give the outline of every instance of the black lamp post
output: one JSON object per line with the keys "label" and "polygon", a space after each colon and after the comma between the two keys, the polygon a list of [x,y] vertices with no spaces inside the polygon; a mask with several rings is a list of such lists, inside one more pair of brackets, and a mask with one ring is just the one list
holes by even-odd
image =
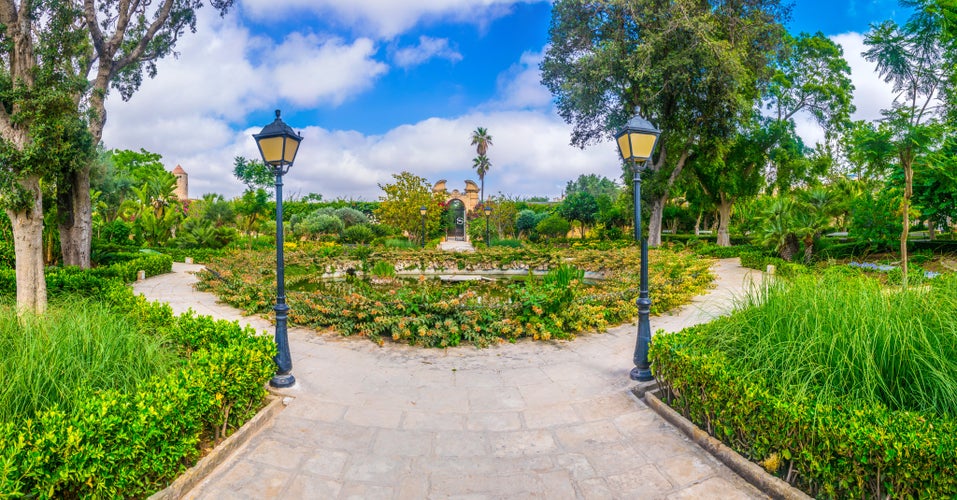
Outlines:
{"label": "black lamp post", "polygon": [[287,172],[294,162],[302,137],[280,119],[280,110],[275,110],[276,118],[271,124],[264,127],[259,134],[253,135],[265,164],[271,166],[275,175],[276,201],[277,302],[274,308],[276,316],[275,341],[277,345],[277,354],[274,359],[277,366],[277,373],[270,381],[270,385],[277,388],[289,387],[295,384],[295,379],[291,372],[292,366],[287,333],[287,318],[289,309],[285,301],[284,279],[283,234],[282,176]]}
{"label": "black lamp post", "polygon": [[422,224],[422,236],[421,247],[424,248],[426,239],[426,222],[427,206],[420,206],[420,212]]}
{"label": "black lamp post", "polygon": [[651,157],[661,131],[639,115],[635,115],[617,135],[617,142],[622,159],[626,162],[631,162],[634,170],[634,202],[635,238],[640,244],[641,252],[639,297],[637,301],[639,319],[636,346],[633,359],[635,366],[630,373],[630,379],[638,381],[649,381],[654,379],[650,369],[648,354],[651,337],[649,317],[651,303],[648,290],[648,248],[647,237],[642,237],[640,210],[640,200],[641,172]]}
{"label": "black lamp post", "polygon": [[490,246],[490,238],[489,219],[492,209],[490,205],[485,205],[484,210],[485,215],[486,219],[486,232],[485,239],[486,247],[489,248]]}

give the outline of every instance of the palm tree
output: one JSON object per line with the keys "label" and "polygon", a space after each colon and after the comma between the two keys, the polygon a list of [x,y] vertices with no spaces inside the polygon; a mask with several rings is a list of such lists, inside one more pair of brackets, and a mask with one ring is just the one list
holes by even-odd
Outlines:
{"label": "palm tree", "polygon": [[476,170],[481,182],[481,200],[484,204],[484,177],[491,165],[486,155],[489,146],[493,145],[492,140],[492,136],[488,134],[487,128],[478,127],[473,131],[470,144],[476,146],[478,157],[474,159],[473,166]]}
{"label": "palm tree", "polygon": [[480,155],[473,159],[473,168],[475,168],[478,175],[480,179],[481,185],[481,202],[484,203],[484,178],[491,165],[489,159],[484,155]]}

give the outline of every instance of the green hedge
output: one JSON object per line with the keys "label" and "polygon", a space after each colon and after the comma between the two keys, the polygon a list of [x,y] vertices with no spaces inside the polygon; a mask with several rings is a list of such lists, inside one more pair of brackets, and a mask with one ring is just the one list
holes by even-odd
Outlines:
{"label": "green hedge", "polygon": [[655,336],[650,353],[652,368],[663,390],[663,399],[687,418],[746,457],[813,496],[821,498],[951,498],[957,495],[957,476],[952,472],[957,459],[957,423],[952,416],[943,418],[907,411],[890,411],[882,407],[829,406],[772,393],[764,386],[747,380],[747,374],[732,372],[723,353],[695,351],[688,347],[694,329],[675,334]]}
{"label": "green hedge", "polygon": [[242,328],[235,322],[218,321],[190,313],[174,317],[169,306],[148,302],[114,280],[108,280],[114,285],[103,291],[102,298],[119,312],[129,316],[145,331],[169,337],[184,356],[183,366],[164,377],[152,380],[136,393],[120,393],[112,390],[96,391],[69,414],[54,408],[25,421],[0,423],[0,497],[76,498],[81,497],[142,497],[163,488],[200,456],[202,443],[219,439],[239,427],[260,408],[266,394],[264,387],[273,370],[274,345],[270,338],[257,336],[252,328]]}
{"label": "green hedge", "polygon": [[[169,255],[155,254],[139,254],[139,258],[87,270],[83,270],[77,267],[55,268],[48,268],[45,273],[48,296],[53,297],[68,293],[79,294],[85,296],[98,296],[115,285],[114,279],[127,283],[135,281],[137,277],[137,272],[141,270],[145,271],[147,277],[168,273],[172,268],[172,259]],[[0,269],[0,295],[8,294],[13,296],[16,292],[16,278],[14,269]]]}
{"label": "green hedge", "polygon": [[762,271],[766,271],[768,265],[774,265],[776,270],[776,274],[780,276],[788,277],[807,272],[808,268],[801,264],[786,261],[778,257],[769,256],[761,252],[753,251],[746,251],[739,254],[741,266]]}

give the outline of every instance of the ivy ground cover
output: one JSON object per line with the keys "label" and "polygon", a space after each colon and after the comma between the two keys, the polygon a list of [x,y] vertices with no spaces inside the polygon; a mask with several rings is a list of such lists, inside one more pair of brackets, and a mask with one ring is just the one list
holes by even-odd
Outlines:
{"label": "ivy ground cover", "polygon": [[[452,253],[435,250],[374,250],[367,247],[346,248],[335,245],[287,245],[287,297],[291,308],[290,319],[295,324],[320,329],[332,328],[344,335],[362,335],[380,343],[387,339],[430,347],[445,347],[467,342],[480,346],[527,337],[535,339],[570,338],[582,331],[600,331],[635,317],[639,280],[639,253],[636,247],[606,249],[494,248],[472,253]],[[201,286],[214,292],[225,302],[251,313],[270,314],[275,298],[274,253],[258,251],[239,251],[210,261],[201,276]],[[650,257],[650,289],[653,300],[652,313],[660,313],[686,303],[709,286],[714,278],[709,271],[710,261],[682,251],[653,250]],[[436,274],[489,272],[503,270],[543,274],[522,281],[504,280],[448,283],[434,278]],[[587,272],[601,277],[594,280],[584,279]]]}

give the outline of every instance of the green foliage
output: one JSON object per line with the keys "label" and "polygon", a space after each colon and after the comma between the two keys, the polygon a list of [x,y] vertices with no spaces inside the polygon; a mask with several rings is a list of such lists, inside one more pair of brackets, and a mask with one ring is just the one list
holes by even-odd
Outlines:
{"label": "green foliage", "polygon": [[599,214],[599,206],[595,196],[588,192],[582,191],[567,195],[558,209],[560,215],[566,219],[572,221],[578,221],[580,225],[580,236],[585,237],[585,226],[590,225],[595,222]]}
{"label": "green foliage", "polygon": [[367,224],[369,223],[369,217],[364,213],[351,207],[341,207],[343,208],[336,209],[334,215],[340,219],[346,228],[348,228],[356,225]]}
{"label": "green foliage", "polygon": [[188,219],[182,226],[176,239],[170,242],[179,248],[190,249],[204,248],[213,250],[222,248],[229,244],[237,237],[237,233],[235,229],[231,227],[215,227],[211,221],[203,219]]}
{"label": "green foliage", "polygon": [[233,173],[235,177],[245,184],[248,190],[254,191],[260,189],[268,191],[275,187],[276,177],[272,167],[264,163],[260,160],[251,160],[241,156],[234,157],[234,168]]}
{"label": "green foliage", "polygon": [[425,207],[426,234],[430,234],[440,228],[442,212],[440,208],[444,201],[441,194],[432,192],[431,186],[426,179],[407,172],[402,172],[398,174],[393,174],[394,182],[379,186],[385,193],[376,213],[380,222],[392,226],[421,241],[423,237],[422,232],[422,216],[420,212],[420,207]]}
{"label": "green foliage", "polygon": [[35,417],[41,411],[58,408],[68,413],[97,390],[133,391],[155,376],[163,376],[176,366],[174,354],[167,349],[168,338],[141,333],[125,316],[115,314],[102,304],[87,299],[56,303],[41,317],[30,315],[18,316],[14,307],[0,305],[0,343],[3,347],[0,366],[5,382],[0,394],[0,423]]}
{"label": "green foliage", "polygon": [[888,291],[858,271],[840,267],[836,273],[803,277],[789,283],[777,281],[752,294],[731,317],[677,334],[656,336],[651,349],[652,366],[670,404],[717,438],[816,497],[947,498],[957,494],[957,480],[949,471],[957,457],[955,435],[957,428],[957,345],[953,334],[957,320],[957,278],[938,278],[925,290]]}
{"label": "green foliage", "polygon": [[536,232],[544,236],[552,238],[557,238],[566,236],[570,229],[570,223],[558,214],[552,214],[539,221],[535,227]]}
{"label": "green foliage", "polygon": [[581,174],[576,180],[567,182],[565,189],[565,195],[568,196],[574,193],[582,192],[586,192],[592,195],[596,199],[600,197],[605,196],[611,199],[616,199],[622,191],[622,187],[606,177],[595,174]]}
{"label": "green foliage", "polygon": [[144,335],[170,340],[185,360],[165,375],[155,377],[127,391],[109,389],[86,394],[67,408],[54,405],[30,418],[21,417],[0,424],[0,492],[15,496],[69,498],[86,497],[143,497],[165,486],[199,456],[203,443],[220,439],[237,428],[258,410],[266,394],[264,385],[274,370],[273,356],[275,349],[271,339],[229,322],[187,314],[174,317],[168,306],[147,302],[124,286],[112,286],[101,296],[113,312]]}
{"label": "green foliage", "polygon": [[370,275],[380,278],[391,278],[395,277],[396,271],[395,267],[392,263],[385,261],[376,261],[373,265],[370,271]]}
{"label": "green foliage", "polygon": [[343,230],[340,238],[343,243],[366,244],[370,243],[375,238],[375,234],[372,228],[366,224],[359,224],[350,226]]}
{"label": "green foliage", "polygon": [[[578,248],[561,250],[493,247],[481,252],[459,254],[416,248],[409,250],[356,247],[343,254],[321,256],[317,248],[305,245],[286,254],[287,267],[298,268],[296,284],[289,287],[290,321],[315,328],[333,328],[344,335],[364,335],[380,343],[386,338],[426,346],[448,346],[466,342],[481,345],[527,337],[535,339],[568,338],[581,331],[600,330],[625,321],[636,314],[634,299],[638,293],[638,250],[632,246],[615,246],[609,242],[575,242]],[[274,296],[274,279],[257,271],[274,258],[265,252],[245,252],[209,262],[207,268],[216,272],[201,273],[201,287],[214,291],[223,301],[250,312],[265,313],[271,310]],[[652,254],[650,289],[655,298],[652,313],[668,310],[687,301],[710,283],[709,261],[687,254],[660,250]],[[452,269],[468,272],[516,267],[530,269],[550,269],[548,276],[511,284],[507,281],[448,283],[418,273]],[[344,281],[322,279],[324,273],[347,273],[351,270],[368,269],[369,275],[387,275],[394,268],[397,280],[370,281],[363,278],[349,278]],[[606,279],[593,283],[584,283],[582,269],[602,273]],[[401,275],[415,273],[409,280]]]}
{"label": "green foliage", "polygon": [[336,216],[319,213],[314,213],[303,219],[297,227],[297,233],[316,236],[327,235],[334,235],[338,236],[344,229],[343,221]]}
{"label": "green foliage", "polygon": [[850,234],[854,236],[860,241],[866,242],[878,249],[890,248],[899,240],[902,229],[901,220],[897,214],[899,206],[899,196],[892,190],[887,189],[874,193],[865,193],[851,204]]}
{"label": "green foliage", "polygon": [[957,458],[957,424],[952,417],[937,418],[906,411],[892,411],[880,405],[828,404],[769,389],[765,382],[749,377],[749,373],[732,368],[726,355],[695,346],[697,335],[694,331],[654,336],[650,356],[655,376],[664,389],[663,400],[707,432],[774,474],[818,498],[949,498],[957,494],[957,482],[950,471]]}

